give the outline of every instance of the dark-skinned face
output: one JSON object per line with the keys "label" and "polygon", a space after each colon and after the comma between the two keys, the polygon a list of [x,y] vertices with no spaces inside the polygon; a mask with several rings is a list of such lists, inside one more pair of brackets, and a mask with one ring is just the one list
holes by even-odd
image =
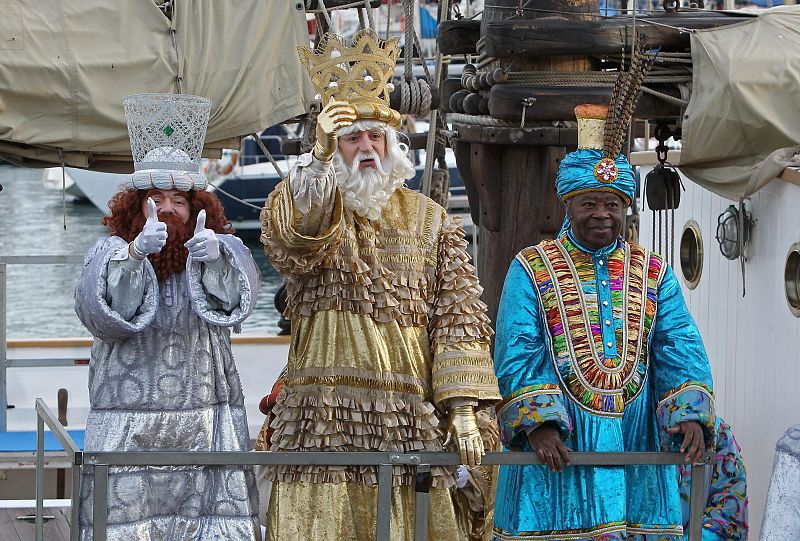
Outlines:
{"label": "dark-skinned face", "polygon": [[621,197],[612,193],[596,191],[579,194],[567,200],[566,211],[571,224],[572,232],[579,243],[588,248],[595,250],[612,244],[621,233],[624,225],[627,207]]}

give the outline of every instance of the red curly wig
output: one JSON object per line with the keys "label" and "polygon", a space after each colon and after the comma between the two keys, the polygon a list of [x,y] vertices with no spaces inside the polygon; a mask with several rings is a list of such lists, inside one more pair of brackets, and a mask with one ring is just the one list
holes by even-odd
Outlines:
{"label": "red curly wig", "polygon": [[[218,198],[213,193],[198,191],[190,191],[185,193],[190,206],[190,215],[186,224],[173,223],[168,217],[163,219],[171,230],[176,227],[178,233],[169,237],[167,243],[160,253],[147,256],[153,266],[159,281],[163,281],[175,272],[182,272],[185,268],[188,252],[183,245],[193,234],[198,213],[201,209],[206,209],[206,227],[219,234],[232,234],[234,230],[224,213],[224,209]],[[142,229],[146,220],[142,209],[150,191],[146,190],[136,190],[134,191],[121,191],[114,196],[108,204],[112,214],[103,218],[102,223],[108,227],[111,235],[118,236],[130,243]]]}

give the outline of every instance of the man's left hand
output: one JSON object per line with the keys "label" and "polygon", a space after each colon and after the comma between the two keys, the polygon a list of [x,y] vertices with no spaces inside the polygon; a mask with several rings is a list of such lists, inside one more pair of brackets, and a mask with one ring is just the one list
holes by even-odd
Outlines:
{"label": "man's left hand", "polygon": [[700,423],[696,421],[686,421],[667,429],[667,433],[674,434],[683,433],[683,441],[681,445],[680,452],[687,452],[685,460],[688,463],[693,463],[698,461],[702,455],[706,447],[704,439],[704,434]]}
{"label": "man's left hand", "polygon": [[191,255],[196,261],[209,263],[217,260],[220,255],[219,242],[214,231],[205,228],[206,214],[205,208],[198,212],[194,235],[185,245]]}

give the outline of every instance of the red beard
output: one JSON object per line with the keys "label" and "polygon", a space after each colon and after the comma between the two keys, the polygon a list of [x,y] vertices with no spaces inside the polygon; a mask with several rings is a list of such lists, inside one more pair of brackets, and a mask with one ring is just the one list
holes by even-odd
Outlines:
{"label": "red beard", "polygon": [[167,225],[168,238],[166,243],[159,253],[149,255],[148,257],[153,267],[159,282],[163,282],[173,274],[181,272],[185,270],[188,251],[184,245],[191,237],[192,230],[188,225],[183,223],[174,215],[159,215],[158,219]]}

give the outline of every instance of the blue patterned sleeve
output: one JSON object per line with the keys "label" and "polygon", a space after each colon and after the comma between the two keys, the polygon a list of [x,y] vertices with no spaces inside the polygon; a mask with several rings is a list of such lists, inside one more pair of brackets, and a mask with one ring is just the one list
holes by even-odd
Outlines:
{"label": "blue patterned sleeve", "polygon": [[709,497],[704,515],[703,540],[747,541],[748,533],[748,507],[746,471],[739,446],[730,427],[723,422],[718,425],[717,459],[709,493]]}
{"label": "blue patterned sleeve", "polygon": [[[711,477],[707,482],[707,498],[703,516],[703,541],[746,541],[748,534],[748,505],[746,472],[741,453],[741,449],[735,439],[731,427],[717,417],[716,427],[717,431],[716,459]],[[690,483],[691,475],[689,466],[681,466],[679,484],[683,508],[684,524],[684,531],[688,533]]]}
{"label": "blue patterned sleeve", "polygon": [[503,400],[497,407],[502,441],[507,448],[529,449],[527,435],[543,422],[553,422],[558,425],[565,440],[572,431],[572,422],[564,406],[562,393],[554,370],[551,364],[545,329],[533,284],[522,262],[514,259],[507,274],[497,316],[495,344],[495,368]]}
{"label": "blue patterned sleeve", "polygon": [[682,439],[682,434],[670,435],[665,430],[685,421],[697,421],[703,427],[707,449],[714,446],[714,404],[710,366],[700,333],[686,306],[679,284],[671,268],[667,266],[657,291],[658,303],[652,335],[650,358],[656,393],[659,398],[657,415],[661,432],[662,447],[666,449],[676,449]]}

